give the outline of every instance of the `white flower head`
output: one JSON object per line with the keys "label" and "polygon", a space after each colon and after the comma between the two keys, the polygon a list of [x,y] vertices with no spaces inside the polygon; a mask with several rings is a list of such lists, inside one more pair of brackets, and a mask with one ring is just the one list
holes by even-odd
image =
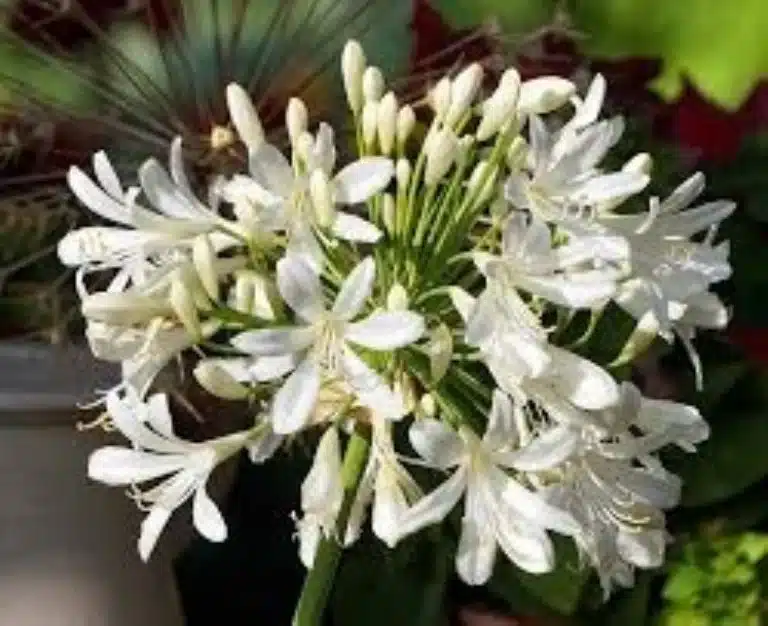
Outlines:
{"label": "white flower head", "polygon": [[498,546],[512,562],[522,569],[534,573],[549,572],[554,566],[554,551],[546,530],[550,529],[571,535],[579,530],[571,515],[548,504],[539,496],[508,474],[508,449],[517,442],[511,399],[500,391],[495,391],[486,433],[480,438],[464,425],[457,433],[440,421],[428,418],[417,420],[410,429],[410,439],[414,448],[427,463],[438,469],[456,468],[450,478],[407,510],[401,518],[401,535],[405,536],[443,519],[465,495],[462,529],[456,560],[457,571],[466,584],[483,585],[490,578]]}
{"label": "white flower head", "polygon": [[387,351],[406,346],[417,340],[424,333],[424,322],[418,314],[408,311],[376,312],[360,321],[353,321],[363,310],[372,292],[375,278],[375,265],[372,258],[365,259],[350,273],[342,285],[331,308],[326,308],[319,276],[302,258],[289,255],[278,263],[277,273],[278,287],[282,297],[295,314],[299,325],[292,327],[247,331],[233,338],[232,343],[243,352],[257,356],[295,356],[297,365],[275,396],[273,406],[273,425],[276,432],[287,434],[301,429],[307,424],[324,380],[328,378],[344,380],[364,404],[374,407],[393,418],[402,415],[401,403],[381,377],[358,356],[351,346],[358,345],[372,350]]}
{"label": "white flower head", "polygon": [[[131,447],[106,446],[95,451],[89,459],[88,472],[90,478],[109,485],[129,485],[133,487],[138,501],[150,509],[142,524],[138,547],[141,558],[147,561],[172,513],[189,498],[193,499],[192,511],[195,528],[207,539],[218,542],[225,541],[227,534],[226,525],[218,509],[206,491],[206,482],[217,465],[244,447],[252,435],[251,431],[243,431],[201,443],[185,441],[174,434],[166,395],[158,394],[143,402],[130,390],[123,397],[113,392],[107,398],[106,407],[114,425],[131,442]],[[163,478],[146,491],[138,491],[138,484]]]}

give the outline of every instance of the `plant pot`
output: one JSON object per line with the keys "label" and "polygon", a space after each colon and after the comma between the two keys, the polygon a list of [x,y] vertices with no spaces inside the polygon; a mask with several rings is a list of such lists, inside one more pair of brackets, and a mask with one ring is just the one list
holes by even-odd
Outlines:
{"label": "plant pot", "polygon": [[76,409],[74,404],[93,398],[93,391],[114,385],[118,373],[112,368],[93,361],[85,349],[74,347],[63,348],[25,342],[0,343],[0,545],[0,624],[11,626],[175,626],[183,623],[171,562],[178,548],[185,543],[185,531],[171,525],[149,564],[142,563],[135,548],[142,514],[122,492],[90,482],[85,474],[88,454],[109,438],[101,431],[77,432],[77,421],[89,417]]}

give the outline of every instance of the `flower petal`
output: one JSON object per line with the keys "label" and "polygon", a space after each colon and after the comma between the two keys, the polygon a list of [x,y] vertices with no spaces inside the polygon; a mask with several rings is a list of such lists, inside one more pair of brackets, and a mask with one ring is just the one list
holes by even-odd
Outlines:
{"label": "flower petal", "polygon": [[376,226],[364,219],[358,216],[337,210],[334,221],[331,226],[331,230],[334,235],[347,241],[367,243],[376,243],[383,235],[382,231]]}
{"label": "flower petal", "polygon": [[307,327],[299,327],[297,328],[270,328],[246,331],[237,335],[231,339],[232,345],[242,352],[259,356],[282,356],[301,352],[310,346],[314,338],[314,333],[312,329]]}
{"label": "flower petal", "polygon": [[324,518],[328,516],[335,517],[342,504],[344,493],[341,473],[342,465],[339,439],[337,429],[332,426],[327,429],[318,443],[312,465],[301,486],[301,498],[302,508],[305,513]]}
{"label": "flower petal", "polygon": [[594,177],[584,184],[578,191],[578,200],[587,204],[591,204],[609,201],[618,198],[628,197],[640,192],[648,185],[650,178],[644,174],[633,172],[617,172]]}
{"label": "flower petal", "polygon": [[396,392],[390,388],[383,378],[374,371],[350,349],[345,349],[343,353],[343,366],[344,378],[357,395],[360,402],[365,406],[369,408],[377,415],[385,419],[392,420],[400,419],[406,412],[402,397]]}
{"label": "flower petal", "polygon": [[320,373],[316,364],[311,359],[305,359],[288,378],[275,395],[272,410],[272,424],[274,432],[278,434],[290,434],[302,429],[307,423],[316,402],[320,387]]}
{"label": "flower petal", "polygon": [[193,500],[193,523],[198,532],[204,537],[210,541],[215,542],[222,542],[226,540],[227,536],[227,526],[217,506],[207,493],[204,484],[199,486],[195,493]]}
{"label": "flower petal", "polygon": [[188,457],[184,455],[159,455],[127,448],[112,446],[107,446],[97,450],[91,454],[88,463],[88,477],[108,485],[126,485],[155,479],[178,471],[184,467],[187,462]]}
{"label": "flower petal", "polygon": [[497,458],[497,462],[508,467],[513,467],[521,471],[529,471],[533,472],[546,470],[556,467],[570,457],[577,448],[580,441],[578,431],[566,425],[558,425],[537,437],[530,443],[523,448],[501,458]]}
{"label": "flower petal", "polygon": [[416,341],[423,335],[425,330],[424,321],[421,315],[410,311],[377,312],[359,322],[353,323],[348,325],[345,332],[345,338],[350,341],[375,350],[391,350],[403,347]]}
{"label": "flower petal", "polygon": [[68,185],[77,198],[93,212],[111,221],[130,226],[133,224],[130,213],[124,204],[107,194],[100,188],[78,167],[72,166],[69,170],[67,176]]}
{"label": "flower petal", "polygon": [[409,430],[409,439],[413,447],[420,456],[432,466],[439,469],[447,469],[461,463],[465,453],[465,448],[463,442],[458,433],[439,420],[428,418],[415,420]]}
{"label": "flower petal", "polygon": [[456,568],[459,576],[467,585],[483,585],[489,580],[493,570],[497,549],[497,542],[493,533],[491,520],[487,519],[487,514],[477,493],[477,489],[467,489],[460,537],[456,555]]}
{"label": "flower petal", "polygon": [[319,276],[305,260],[298,256],[289,254],[277,263],[277,283],[280,294],[293,311],[309,322],[317,320],[324,311],[322,290]]}
{"label": "flower petal", "polygon": [[554,377],[560,393],[580,408],[591,410],[600,410],[617,404],[620,397],[618,385],[611,375],[607,371],[587,360],[577,355],[555,346],[550,346],[550,352],[553,358]]}
{"label": "flower petal", "polygon": [[621,557],[638,567],[647,569],[660,567],[663,563],[666,543],[663,530],[651,530],[642,532],[635,532],[619,531],[616,542],[618,551]]}
{"label": "flower petal", "polygon": [[367,257],[356,266],[344,281],[334,303],[332,311],[335,315],[344,320],[351,320],[359,314],[372,291],[376,268],[375,263],[372,257]]}
{"label": "flower petal", "polygon": [[402,517],[399,532],[400,539],[412,534],[426,527],[440,522],[454,508],[461,498],[466,486],[467,472],[463,467],[456,470],[450,477],[434,490],[419,500],[411,507],[405,511]]}
{"label": "flower petal", "polygon": [[155,505],[141,523],[138,547],[139,554],[141,559],[146,562],[153,552],[162,531],[170,518],[172,511],[166,508]]}
{"label": "flower petal", "polygon": [[270,192],[283,198],[289,198],[293,190],[295,183],[293,171],[289,161],[276,147],[270,144],[264,143],[255,150],[249,152],[249,166],[251,174],[258,184]]}
{"label": "flower petal", "polygon": [[384,157],[364,157],[343,168],[334,178],[336,197],[336,202],[343,204],[355,204],[363,202],[386,187],[394,174],[394,166],[391,160]]}
{"label": "flower petal", "polygon": [[290,354],[278,356],[262,357],[258,358],[250,365],[248,370],[251,377],[258,382],[263,382],[277,379],[294,370],[299,361],[296,354]]}

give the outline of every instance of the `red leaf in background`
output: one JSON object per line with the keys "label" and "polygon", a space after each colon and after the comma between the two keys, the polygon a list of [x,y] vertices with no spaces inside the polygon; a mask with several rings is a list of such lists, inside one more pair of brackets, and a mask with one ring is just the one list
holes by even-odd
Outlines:
{"label": "red leaf in background", "polygon": [[[129,17],[138,17],[157,32],[162,33],[167,32],[180,16],[179,0],[149,0],[137,2],[133,0],[76,0],[71,3],[46,2],[42,0],[17,0],[13,6],[9,23],[10,30],[31,43],[54,53],[66,51],[96,38],[93,28],[104,29],[115,21]],[[85,23],[83,18],[91,22],[90,26]]]}
{"label": "red leaf in background", "polygon": [[736,345],[743,350],[748,357],[753,361],[764,365],[768,365],[768,329],[762,328],[732,327],[727,333],[730,340]]}

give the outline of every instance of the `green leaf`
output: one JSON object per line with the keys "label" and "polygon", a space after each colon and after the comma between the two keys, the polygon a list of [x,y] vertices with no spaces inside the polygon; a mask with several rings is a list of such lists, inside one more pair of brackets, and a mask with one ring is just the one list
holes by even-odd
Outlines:
{"label": "green leaf", "polygon": [[657,89],[665,98],[674,99],[680,94],[684,79],[689,79],[707,96],[725,108],[736,109],[742,104],[758,80],[768,72],[768,4],[761,0],[733,0],[729,2],[713,2],[709,0],[678,0],[674,3],[663,0],[581,0],[568,2],[569,13],[577,30],[583,33],[582,44],[586,54],[599,57],[613,57],[642,56],[660,58],[663,62],[663,72],[656,84]]}
{"label": "green leaf", "polygon": [[554,0],[538,0],[534,2],[527,0],[431,0],[430,4],[453,26],[457,28],[474,28],[493,20],[498,21],[506,34],[527,33],[551,21],[554,15],[558,3]]}
{"label": "green leaf", "polygon": [[692,564],[685,563],[673,569],[667,580],[663,590],[663,597],[667,600],[678,603],[690,603],[695,599],[702,589],[706,587],[708,574],[699,567]]}
{"label": "green leaf", "polygon": [[[519,606],[521,599],[534,598],[544,606],[562,615],[571,615],[577,610],[584,585],[591,573],[588,569],[579,567],[577,550],[571,541],[563,538],[554,538],[557,567],[553,572],[541,575],[535,575],[522,571],[506,560],[498,563],[493,577],[489,584],[490,591],[508,601],[511,607],[520,610],[528,608]],[[526,591],[521,597],[520,588]]]}

